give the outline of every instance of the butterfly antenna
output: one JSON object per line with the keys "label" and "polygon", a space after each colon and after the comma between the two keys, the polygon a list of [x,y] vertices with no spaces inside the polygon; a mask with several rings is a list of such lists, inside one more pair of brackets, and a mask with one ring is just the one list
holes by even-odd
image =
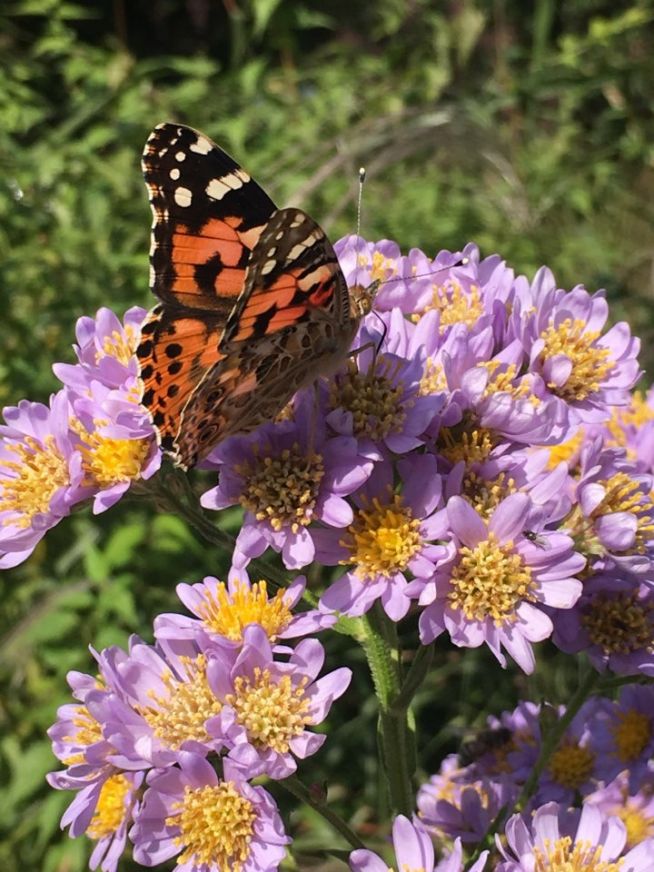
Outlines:
{"label": "butterfly antenna", "polygon": [[363,192],[363,188],[366,177],[366,170],[363,166],[359,168],[359,183],[357,205],[357,215],[356,230],[357,236],[360,236],[361,224],[362,202]]}

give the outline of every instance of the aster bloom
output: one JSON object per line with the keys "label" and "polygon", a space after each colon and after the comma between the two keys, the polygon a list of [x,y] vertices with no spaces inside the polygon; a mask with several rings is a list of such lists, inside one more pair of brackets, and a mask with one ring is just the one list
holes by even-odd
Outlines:
{"label": "aster bloom", "polygon": [[486,642],[502,665],[506,662],[501,650],[505,648],[526,673],[533,671],[535,661],[530,643],[548,638],[553,630],[552,621],[542,608],[570,609],[581,595],[582,584],[574,575],[583,569],[586,560],[574,551],[572,539],[562,533],[544,534],[546,548],[525,537],[531,505],[528,495],[517,493],[503,499],[486,522],[462,497],[452,497],[447,504],[448,523],[456,541],[453,558],[439,566],[432,581],[413,581],[407,592],[425,607],[420,617],[420,639],[426,645],[447,629],[455,645],[474,648]]}
{"label": "aster bloom", "polygon": [[654,844],[654,773],[650,770],[648,779],[642,783],[639,791],[631,792],[628,785],[628,773],[624,772],[617,778],[586,797],[585,802],[598,806],[604,815],[618,817],[625,825],[627,838],[626,845],[629,850],[647,839]]}
{"label": "aster bloom", "polygon": [[354,436],[358,441],[360,454],[378,461],[384,456],[384,449],[398,454],[405,453],[424,444],[424,436],[430,422],[439,409],[444,398],[423,395],[421,385],[425,370],[425,354],[421,353],[411,360],[386,350],[389,339],[379,332],[378,322],[372,327],[371,315],[359,329],[353,345],[361,351],[327,383],[322,380],[322,391],[325,396],[326,421],[335,432],[345,436]]}
{"label": "aster bloom", "polygon": [[443,546],[433,544],[435,540],[448,535],[447,520],[441,511],[441,479],[437,471],[437,460],[431,455],[414,455],[398,462],[397,467],[403,485],[398,493],[393,490],[393,465],[387,461],[377,464],[374,473],[364,487],[352,497],[356,510],[352,524],[344,531],[321,530],[316,533],[317,559],[325,565],[350,564],[354,567],[329,586],[320,601],[321,608],[338,611],[351,616],[358,616],[368,611],[378,598],[386,612],[393,620],[400,620],[408,612],[410,601],[406,594],[408,572],[414,578],[428,579],[434,574],[438,560],[443,560],[448,553]]}
{"label": "aster bloom", "polygon": [[71,512],[71,506],[85,495],[82,486],[82,458],[72,442],[68,426],[69,402],[64,390],[51,397],[49,406],[24,400],[17,406],[4,408],[5,425],[0,426],[0,568],[11,568],[28,558],[45,533]]}
{"label": "aster bloom", "polygon": [[[441,872],[463,872],[462,850],[459,839],[455,844],[452,852],[446,859],[434,867],[434,848],[429,835],[418,819],[411,820],[400,814],[393,821],[392,840],[395,863],[390,867],[378,854],[361,848],[350,853],[349,862],[351,872],[392,872],[396,869],[400,872],[404,870],[415,870],[421,872],[434,872],[434,868]],[[480,872],[484,869],[488,853],[486,850],[470,868],[468,872]]]}
{"label": "aster bloom", "polygon": [[458,779],[462,773],[456,769],[447,776],[434,776],[419,789],[417,797],[418,814],[422,822],[429,831],[440,838],[451,839],[460,838],[462,842],[475,843],[483,839],[501,809],[510,806],[518,795],[515,786],[506,781],[493,781],[485,779],[460,783]]}
{"label": "aster bloom", "polygon": [[601,438],[595,438],[584,445],[580,455],[580,477],[576,488],[574,508],[566,520],[566,526],[587,554],[613,562],[633,571],[646,571],[651,568],[654,555],[654,505],[651,494],[653,481],[651,475],[640,473],[634,463],[626,459],[621,449],[604,449]]}
{"label": "aster bloom", "polygon": [[654,689],[650,686],[627,685],[621,689],[619,699],[615,702],[607,700],[590,725],[599,763],[599,777],[607,784],[624,770],[628,771],[629,787],[634,795],[644,781],[651,782],[650,761],[654,755]]}
{"label": "aster bloom", "polygon": [[158,471],[161,461],[161,454],[158,448],[153,427],[142,407],[136,403],[128,391],[111,389],[96,381],[90,381],[87,394],[81,395],[70,394],[72,413],[69,425],[74,443],[82,458],[83,483],[94,500],[93,509],[96,514],[104,511],[116,503],[135,481],[148,479]]}
{"label": "aster bloom", "polygon": [[128,829],[138,808],[139,789],[143,779],[143,773],[126,773],[109,767],[85,778],[81,788],[62,817],[61,828],[69,827],[70,836],[74,838],[84,835],[96,842],[88,866],[93,870],[99,867],[105,872],[115,872],[126,847]]}
{"label": "aster bloom", "polygon": [[275,872],[286,853],[286,846],[291,840],[286,834],[275,802],[265,789],[248,784],[236,768],[225,760],[222,780],[204,758],[189,752],[180,754],[179,766],[151,773],[140,811],[130,832],[135,861],[147,866],[153,866],[177,856],[177,869],[187,872]]}
{"label": "aster bloom", "polygon": [[352,510],[345,497],[362,485],[372,471],[373,463],[361,455],[353,436],[329,436],[321,419],[317,419],[308,394],[305,401],[297,404],[293,421],[262,428],[253,435],[228,439],[209,457],[209,462],[219,468],[219,484],[201,497],[201,504],[206,508],[217,510],[239,503],[245,510],[244,521],[238,536],[233,561],[236,571],[244,569],[250,558],[259,556],[269,547],[280,552],[286,568],[300,568],[312,562],[315,552],[311,525],[317,521],[340,529],[352,521]]}
{"label": "aster bloom", "polygon": [[296,770],[295,757],[303,759],[313,754],[322,746],[327,736],[310,732],[306,727],[318,725],[325,719],[333,702],[345,692],[351,680],[351,669],[342,667],[316,680],[324,663],[324,648],[316,639],[301,640],[286,662],[274,661],[272,648],[263,628],[255,624],[245,628],[242,647],[230,671],[222,670],[217,676],[216,690],[222,702],[219,714],[207,722],[206,729],[230,750],[230,758],[241,766],[249,778],[264,773],[276,779],[285,778]]}
{"label": "aster bloom", "polygon": [[222,704],[217,691],[217,676],[225,668],[218,651],[208,647],[204,650],[192,642],[163,640],[155,646],[148,645],[137,637],[132,637],[129,653],[115,647],[104,650],[99,659],[110,693],[88,693],[86,703],[93,716],[101,725],[103,734],[115,750],[109,759],[115,765],[124,769],[133,770],[170,766],[177,761],[180,751],[190,750],[203,755],[221,750],[222,744],[207,732],[206,722],[220,711]]}
{"label": "aster bloom", "polygon": [[529,824],[519,815],[514,815],[506,824],[506,848],[496,836],[496,844],[504,859],[497,867],[496,872],[535,872],[535,870],[576,869],[592,872],[646,872],[651,869],[654,843],[650,841],[643,842],[625,854],[626,832],[623,823],[616,817],[605,817],[597,807],[586,803],[579,814],[551,802],[538,808]]}
{"label": "aster bloom", "polygon": [[159,639],[195,639],[202,631],[214,641],[224,645],[226,640],[236,646],[242,644],[244,628],[255,622],[263,628],[271,642],[308,635],[332,626],[336,621],[336,617],[313,609],[293,614],[292,610],[300,600],[306,587],[305,576],[298,576],[286,587],[269,596],[265,579],[252,584],[248,580],[231,579],[226,583],[208,575],[200,584],[179,584],[176,589],[178,596],[182,602],[197,618],[176,614],[163,614],[156,617],[154,624],[155,636]]}
{"label": "aster bloom", "polygon": [[554,644],[567,653],[585,652],[597,670],[608,670],[618,674],[633,675],[639,674],[654,675],[654,590],[651,583],[644,583],[643,577],[612,569],[610,573],[598,573],[585,581],[583,594],[570,612],[560,612],[555,615]]}
{"label": "aster bloom", "polygon": [[76,327],[76,336],[78,344],[73,347],[79,362],[73,365],[60,363],[54,364],[53,369],[58,378],[66,385],[83,392],[91,381],[97,381],[110,388],[119,388],[136,379],[138,375],[138,362],[135,354],[140,335],[140,327],[147,314],[146,310],[140,307],[132,307],[126,311],[122,323],[115,313],[106,307],[101,307],[94,318],[84,316],[78,319]]}
{"label": "aster bloom", "polygon": [[609,419],[608,406],[629,404],[629,392],[641,374],[637,358],[640,342],[631,336],[628,324],[621,322],[602,334],[608,315],[608,305],[601,291],[591,295],[581,285],[568,292],[557,289],[552,275],[547,271],[537,276],[534,282],[536,293],[523,309],[518,303],[514,310],[515,319],[521,322],[516,331],[524,346],[529,352],[530,370],[540,375],[548,390],[568,415],[572,424],[579,422],[596,423]]}
{"label": "aster bloom", "polygon": [[611,419],[601,426],[605,446],[623,448],[628,459],[635,463],[639,472],[654,473],[654,392],[651,387],[645,396],[639,391],[632,392],[629,406],[613,407],[611,411]]}
{"label": "aster bloom", "polygon": [[[52,741],[52,751],[58,759],[70,768],[65,774],[66,778],[75,777],[75,772],[80,772],[84,778],[90,769],[106,767],[108,757],[114,750],[110,743],[103,737],[101,725],[85,705],[88,694],[93,692],[108,693],[97,678],[75,671],[70,671],[67,676],[68,683],[77,702],[60,706],[57,711],[57,721],[48,729],[48,735]],[[47,777],[52,786],[66,790],[66,784],[57,783],[64,773],[52,773]],[[76,766],[83,766],[83,770],[75,770]]]}

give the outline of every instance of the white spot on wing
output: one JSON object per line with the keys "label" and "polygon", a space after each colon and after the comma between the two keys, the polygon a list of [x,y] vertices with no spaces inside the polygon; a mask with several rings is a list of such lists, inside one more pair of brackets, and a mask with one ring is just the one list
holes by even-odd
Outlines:
{"label": "white spot on wing", "polygon": [[184,161],[186,157],[186,153],[182,151],[180,151],[175,154],[175,159],[179,162],[180,162]]}
{"label": "white spot on wing", "polygon": [[214,200],[221,200],[231,189],[224,181],[223,179],[212,179],[206,187],[206,194]]}
{"label": "white spot on wing", "polygon": [[187,207],[191,205],[192,199],[192,193],[189,189],[182,187],[177,187],[174,192],[174,199],[177,205],[181,207]]}
{"label": "white spot on wing", "polygon": [[194,152],[200,154],[208,154],[212,150],[213,146],[210,140],[205,137],[201,135],[198,135],[197,142],[193,143],[189,146],[189,149]]}
{"label": "white spot on wing", "polygon": [[266,275],[272,271],[275,267],[275,262],[269,259],[264,265],[261,270],[262,275]]}
{"label": "white spot on wing", "polygon": [[180,171],[178,168],[174,168],[170,170],[169,175],[172,180],[178,180],[180,177]]}

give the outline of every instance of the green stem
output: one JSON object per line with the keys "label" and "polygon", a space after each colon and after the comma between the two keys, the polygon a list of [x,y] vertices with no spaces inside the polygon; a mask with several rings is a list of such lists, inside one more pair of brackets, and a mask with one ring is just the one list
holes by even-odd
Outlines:
{"label": "green stem", "polygon": [[408,722],[407,709],[396,705],[402,689],[399,650],[395,624],[387,618],[377,603],[363,620],[364,632],[362,643],[369,665],[379,706],[378,732],[381,762],[387,781],[390,804],[393,811],[410,816],[415,809],[415,795],[412,781],[415,768],[413,735]]}
{"label": "green stem", "polygon": [[365,848],[365,845],[342,818],[330,809],[325,802],[318,798],[294,775],[284,779],[278,783],[296,798],[310,806],[317,812],[337,830],[350,845],[356,849]]}
{"label": "green stem", "polygon": [[421,645],[415,655],[404,680],[400,692],[393,702],[392,707],[393,712],[400,713],[403,711],[407,711],[415,695],[425,678],[431,666],[434,655],[434,644],[428,645]]}

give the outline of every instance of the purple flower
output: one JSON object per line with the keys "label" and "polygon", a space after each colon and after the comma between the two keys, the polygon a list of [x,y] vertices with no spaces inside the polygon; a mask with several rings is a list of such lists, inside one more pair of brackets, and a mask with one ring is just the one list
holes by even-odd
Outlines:
{"label": "purple flower", "polygon": [[82,459],[83,482],[89,496],[94,496],[94,513],[100,513],[114,505],[136,480],[150,478],[160,468],[161,454],[157,446],[153,427],[145,411],[128,391],[120,389],[113,390],[96,381],[92,381],[83,395],[69,394],[74,416],[70,422],[71,432]]}
{"label": "purple flower", "polygon": [[286,834],[275,802],[265,789],[248,784],[229,762],[225,760],[223,779],[219,778],[212,766],[204,758],[189,752],[180,754],[179,767],[150,773],[142,806],[129,835],[134,845],[134,859],[145,866],[154,866],[178,855],[176,870],[185,872],[274,872],[286,854],[286,846],[291,840]]}
{"label": "purple flower", "polygon": [[372,462],[361,455],[355,439],[350,436],[330,437],[307,401],[296,406],[295,421],[260,429],[255,435],[228,439],[210,456],[210,462],[219,466],[219,485],[202,495],[201,502],[205,508],[218,510],[238,503],[247,511],[238,537],[233,560],[235,569],[242,571],[252,557],[259,557],[269,546],[281,553],[286,568],[300,568],[312,562],[315,552],[311,524],[316,521],[338,528],[346,527],[352,520],[352,509],[344,498],[363,484],[372,471]]}
{"label": "purple flower", "polygon": [[374,460],[381,460],[385,448],[394,453],[405,453],[423,444],[426,429],[436,413],[440,410],[444,397],[423,394],[422,381],[425,370],[425,356],[423,352],[410,359],[386,350],[390,339],[379,332],[379,319],[374,323],[369,315],[366,323],[360,328],[353,345],[361,350],[345,369],[335,374],[328,384],[323,380],[321,387],[326,397],[326,421],[335,432],[344,436],[354,436],[358,440],[360,453]]}
{"label": "purple flower", "polygon": [[618,701],[606,701],[590,726],[598,759],[598,775],[606,784],[627,769],[630,790],[634,795],[645,780],[651,781],[650,761],[654,755],[654,689],[650,686],[627,685],[622,688]]}
{"label": "purple flower", "polygon": [[432,455],[413,455],[398,462],[397,467],[403,484],[399,494],[393,490],[393,465],[389,462],[380,462],[362,490],[352,497],[357,507],[352,524],[344,531],[316,530],[317,558],[323,564],[353,564],[352,569],[328,587],[320,602],[321,608],[338,611],[351,616],[358,616],[368,611],[376,600],[380,599],[386,613],[395,621],[405,617],[411,602],[406,595],[408,572],[415,578],[428,579],[434,574],[438,561],[444,559],[447,553],[444,547],[432,544],[434,540],[447,535],[447,520],[439,510],[441,503],[441,479],[437,472],[437,461]]}
{"label": "purple flower", "polygon": [[496,507],[487,523],[462,497],[452,497],[447,504],[448,523],[455,538],[451,559],[439,566],[432,581],[413,581],[408,591],[424,608],[420,618],[420,636],[423,644],[428,644],[446,629],[455,645],[474,648],[486,643],[503,666],[506,662],[500,648],[504,647],[526,673],[534,669],[534,657],[530,643],[548,638],[553,628],[552,621],[542,608],[570,609],[581,595],[582,583],[573,576],[584,568],[585,559],[574,551],[572,539],[561,533],[542,534],[546,544],[532,542],[525,536],[531,505],[529,496],[517,493],[508,497]]}
{"label": "purple flower", "polygon": [[497,868],[496,872],[533,872],[538,869],[584,869],[603,868],[624,872],[646,872],[650,871],[654,841],[645,841],[624,855],[626,839],[625,827],[617,817],[605,817],[597,807],[586,803],[580,813],[558,806],[554,801],[538,808],[529,824],[519,815],[514,815],[506,825],[507,846],[496,836],[497,847],[504,859]]}
{"label": "purple flower", "polygon": [[598,806],[605,816],[616,816],[624,823],[627,833],[627,848],[632,848],[645,840],[654,841],[654,773],[650,770],[648,779],[642,783],[639,792],[630,792],[628,785],[628,772],[624,772],[609,784],[586,797],[585,802]]}
{"label": "purple flower", "polygon": [[420,818],[424,825],[439,838],[451,839],[459,838],[464,842],[476,843],[483,839],[501,809],[513,803],[517,794],[515,786],[506,781],[493,781],[485,779],[472,782],[459,783],[456,777],[433,776],[428,783],[422,785],[417,795],[417,804]]}
{"label": "purple flower", "polygon": [[537,275],[534,284],[535,292],[531,300],[515,306],[513,315],[518,337],[529,352],[531,371],[540,375],[549,392],[569,416],[572,424],[580,422],[595,423],[609,419],[609,406],[629,404],[629,392],[641,374],[638,362],[639,341],[631,337],[628,325],[622,321],[602,334],[608,315],[608,305],[601,291],[591,296],[581,285],[568,292],[557,289],[552,274],[547,271]]}
{"label": "purple flower", "polygon": [[219,714],[206,723],[207,730],[230,750],[230,757],[246,772],[248,779],[264,773],[276,779],[285,778],[296,770],[295,757],[303,759],[315,753],[323,745],[326,735],[309,732],[305,727],[318,725],[325,719],[333,702],[345,692],[351,679],[351,669],[342,667],[316,680],[324,662],[324,648],[317,640],[303,640],[296,647],[287,662],[274,661],[272,648],[264,629],[256,624],[246,627],[243,636],[243,645],[230,671],[224,670],[219,673],[216,690],[223,703]]}
{"label": "purple flower", "polygon": [[220,649],[208,647],[204,650],[192,642],[165,640],[153,647],[134,636],[130,641],[129,654],[116,647],[104,650],[99,658],[101,669],[111,693],[89,693],[85,701],[93,716],[101,725],[103,735],[116,751],[109,758],[111,763],[121,768],[133,770],[170,766],[178,760],[180,751],[187,750],[206,755],[211,751],[219,752],[223,746],[207,732],[206,722],[220,711],[222,703],[217,692],[218,676],[225,668]]}
{"label": "purple flower", "polygon": [[140,307],[133,307],[126,311],[122,324],[113,311],[104,307],[98,310],[95,319],[87,316],[79,317],[76,327],[76,336],[78,344],[74,347],[79,363],[74,365],[59,363],[52,365],[56,376],[66,385],[83,392],[92,381],[97,381],[110,388],[120,388],[136,380],[138,373],[138,363],[135,353],[139,341],[141,325],[148,312]]}
{"label": "purple flower", "polygon": [[[434,848],[430,838],[419,819],[410,820],[401,814],[393,820],[392,840],[395,863],[390,867],[378,854],[366,849],[359,849],[350,853],[349,862],[351,872],[389,872],[389,868],[397,868],[399,870],[414,870],[422,872],[446,872],[463,872],[463,866],[461,844],[457,839],[451,854],[434,868]],[[470,869],[469,872],[482,872],[489,852],[485,851]]]}
{"label": "purple flower", "polygon": [[155,636],[159,639],[176,639],[195,640],[202,631],[213,640],[222,644],[227,640],[237,647],[242,643],[244,629],[254,622],[263,628],[271,642],[311,634],[332,626],[336,621],[336,616],[324,614],[315,609],[293,614],[292,610],[302,597],[306,584],[305,576],[296,576],[287,588],[278,590],[273,596],[268,597],[267,582],[263,580],[253,584],[246,580],[232,579],[226,584],[209,575],[200,583],[192,585],[180,584],[176,590],[181,601],[198,619],[176,614],[163,614],[156,617],[154,622]]}
{"label": "purple flower", "polygon": [[71,512],[71,506],[83,497],[82,482],[82,459],[71,440],[68,427],[69,405],[66,393],[61,391],[51,397],[50,406],[23,400],[17,406],[4,408],[5,425],[0,426],[0,568],[11,568],[28,558],[45,533]]}
{"label": "purple flower", "polygon": [[[74,838],[84,835],[97,842],[92,853],[89,863],[91,869],[101,868],[105,872],[115,872],[125,849],[128,828],[138,809],[138,794],[143,778],[143,773],[123,773],[109,766],[88,775],[77,783],[62,785],[60,789],[77,789],[78,792],[62,817],[61,828],[69,827],[69,835]],[[52,786],[60,786],[51,782]]]}
{"label": "purple flower", "polygon": [[565,524],[587,555],[618,563],[624,568],[638,573],[651,569],[654,553],[654,503],[652,499],[652,476],[640,473],[634,463],[627,460],[622,449],[604,449],[601,438],[597,437],[585,443],[580,456],[580,475],[575,494],[575,504]]}
{"label": "purple flower", "polygon": [[594,666],[600,671],[609,670],[618,674],[633,675],[639,674],[654,675],[654,586],[643,583],[643,577],[613,569],[610,573],[599,573],[586,580],[582,596],[570,611],[556,613],[553,642],[566,653],[586,652]]}

